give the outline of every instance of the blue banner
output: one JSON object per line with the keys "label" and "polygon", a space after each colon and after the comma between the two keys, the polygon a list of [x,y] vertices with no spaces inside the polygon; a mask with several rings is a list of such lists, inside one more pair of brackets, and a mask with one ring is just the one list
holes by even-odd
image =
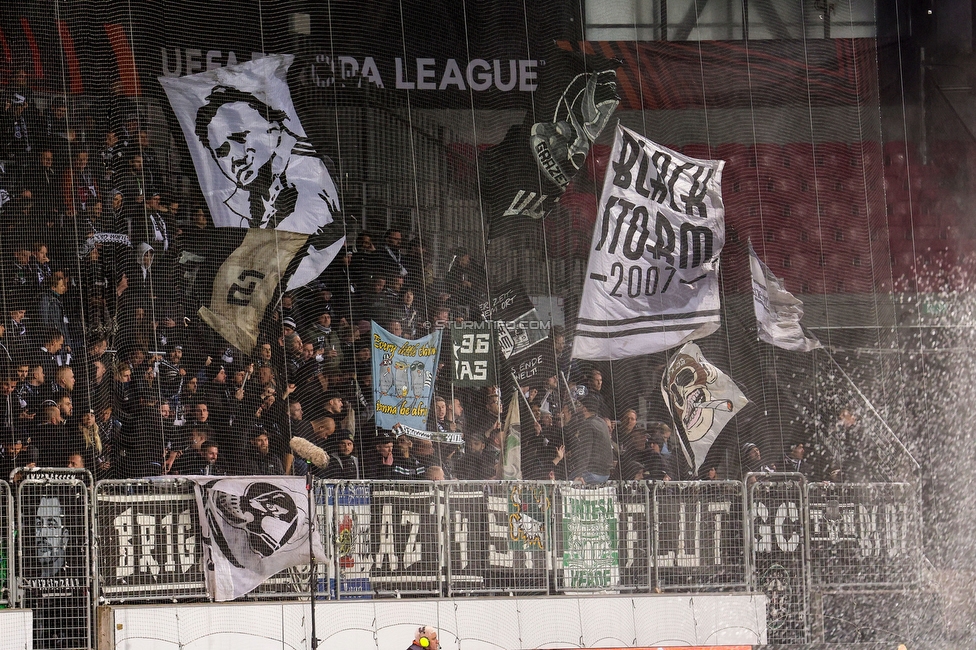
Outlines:
{"label": "blue banner", "polygon": [[373,385],[376,423],[379,427],[389,429],[399,424],[426,431],[441,343],[441,330],[421,339],[409,340],[394,335],[372,322],[372,335]]}

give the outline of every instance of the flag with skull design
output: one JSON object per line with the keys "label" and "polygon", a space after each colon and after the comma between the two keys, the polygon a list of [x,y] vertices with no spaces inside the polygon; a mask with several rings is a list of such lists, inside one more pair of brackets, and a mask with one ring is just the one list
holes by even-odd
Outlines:
{"label": "flag with skull design", "polygon": [[705,359],[699,347],[693,343],[687,343],[672,357],[665,370],[661,386],[662,394],[674,421],[685,461],[697,474],[705,460],[708,451],[724,427],[749,401],[731,378]]}

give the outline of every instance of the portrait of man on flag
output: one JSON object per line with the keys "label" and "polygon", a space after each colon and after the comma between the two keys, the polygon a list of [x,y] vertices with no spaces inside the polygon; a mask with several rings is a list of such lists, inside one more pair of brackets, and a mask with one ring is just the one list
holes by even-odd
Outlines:
{"label": "portrait of man on flag", "polygon": [[287,71],[294,58],[290,55],[273,55],[180,78],[159,77],[183,131],[204,197],[216,228],[248,228],[242,244],[226,259],[216,277],[211,305],[200,310],[203,320],[235,347],[248,352],[255,346],[257,327],[282,278],[290,272],[289,290],[303,286],[323,272],[344,243],[338,192],[325,160],[306,137],[293,103],[287,82]]}

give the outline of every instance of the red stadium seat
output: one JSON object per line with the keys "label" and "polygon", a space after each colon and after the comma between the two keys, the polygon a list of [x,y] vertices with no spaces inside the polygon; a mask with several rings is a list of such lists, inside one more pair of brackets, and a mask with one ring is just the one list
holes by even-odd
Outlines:
{"label": "red stadium seat", "polygon": [[811,143],[788,143],[783,146],[784,159],[788,161],[791,169],[796,173],[808,172],[812,176],[814,165],[813,151]]}
{"label": "red stadium seat", "polygon": [[846,143],[842,142],[826,142],[813,145],[814,161],[818,176],[825,175],[832,177],[839,177],[849,175],[851,160],[850,152]]}
{"label": "red stadium seat", "polygon": [[785,160],[784,153],[780,145],[769,143],[758,143],[753,146],[753,150],[756,160],[756,166],[760,169],[762,173],[777,176],[782,175],[785,169],[788,165]]}
{"label": "red stadium seat", "polygon": [[715,152],[714,148],[710,148],[707,143],[690,143],[681,148],[682,153],[690,157],[700,159],[713,159],[715,156]]}

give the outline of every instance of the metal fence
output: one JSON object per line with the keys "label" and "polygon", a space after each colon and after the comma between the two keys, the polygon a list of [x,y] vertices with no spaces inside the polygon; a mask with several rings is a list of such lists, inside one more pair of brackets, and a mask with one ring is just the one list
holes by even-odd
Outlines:
{"label": "metal fence", "polygon": [[549,591],[552,563],[553,522],[552,509],[553,484],[506,482],[462,482],[444,485],[445,543],[448,595],[496,593],[545,593]]}
{"label": "metal fence", "polygon": [[192,482],[184,479],[167,479],[150,481],[112,480],[100,481],[95,488],[97,560],[97,592],[100,602],[125,602],[131,600],[182,600],[205,599],[207,595],[201,563],[202,546],[197,505]]}
{"label": "metal fence", "polygon": [[918,583],[921,564],[921,520],[914,486],[908,483],[857,484],[812,483],[806,486],[811,557],[810,566],[813,584],[824,587],[870,587],[885,588],[909,586]]}
{"label": "metal fence", "polygon": [[808,640],[809,630],[808,620],[809,602],[808,541],[806,518],[804,479],[800,474],[748,474],[746,478],[749,494],[748,513],[750,580],[752,587],[767,596],[767,643],[803,643]]}
{"label": "metal fence", "polygon": [[35,648],[88,647],[92,631],[92,556],[89,490],[84,481],[66,477],[40,478],[30,477],[21,481],[17,488],[17,604],[33,611]]}
{"label": "metal fence", "polygon": [[[611,592],[762,590],[768,597],[767,626],[770,643],[809,641],[811,594],[817,591],[914,587],[920,579],[921,547],[918,495],[911,484],[806,484],[798,474],[749,475],[745,481],[608,483],[600,486],[547,482],[317,482],[315,490],[316,514],[328,560],[316,566],[315,596],[320,599]],[[202,564],[204,549],[193,482],[182,478],[100,482],[90,489],[84,478],[36,473],[20,481],[13,500],[8,484],[0,482],[0,514],[6,550],[17,544],[17,553],[6,552],[6,586],[1,603],[35,609],[36,648],[88,645],[94,604],[207,601]],[[286,570],[265,581],[247,599],[309,598],[312,581],[306,566]]]}
{"label": "metal fence", "polygon": [[13,497],[8,483],[0,479],[0,607],[9,607],[13,601],[15,553],[13,553],[14,537],[14,528],[13,524],[14,508]]}
{"label": "metal fence", "polygon": [[665,590],[719,590],[742,589],[747,586],[744,544],[744,516],[743,483],[734,481],[716,481],[712,482],[663,482],[654,484],[652,494],[654,507],[653,564],[655,571],[654,584]]}

